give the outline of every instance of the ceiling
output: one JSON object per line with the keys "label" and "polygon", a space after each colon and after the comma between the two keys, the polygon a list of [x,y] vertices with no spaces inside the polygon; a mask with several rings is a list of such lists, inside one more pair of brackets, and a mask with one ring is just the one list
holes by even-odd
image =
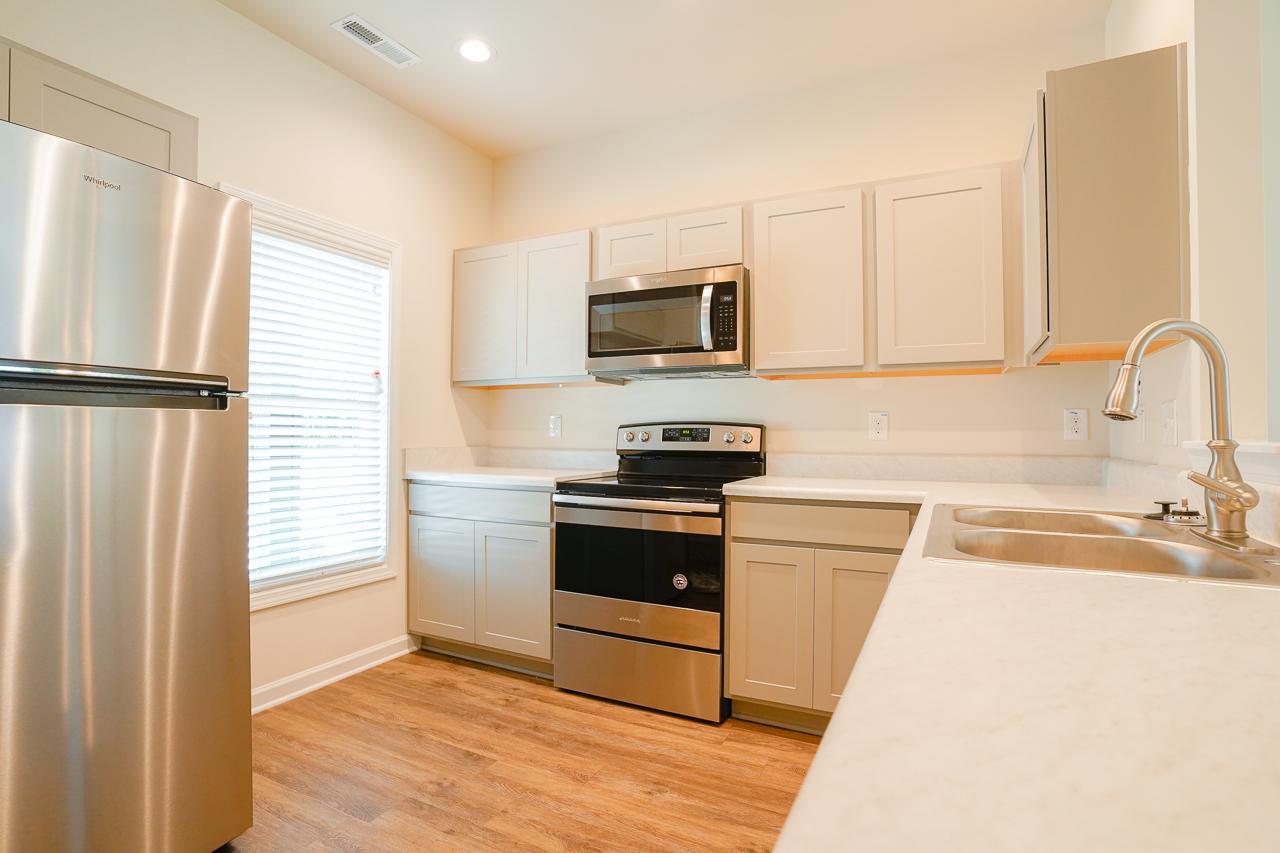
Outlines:
{"label": "ceiling", "polygon": [[[384,96],[492,156],[504,156],[565,141],[706,110],[764,95],[796,90],[884,68],[980,50],[1039,32],[1063,31],[1101,23],[1111,0],[614,0],[221,0],[224,4]],[[330,27],[332,23],[354,12],[422,57],[419,64],[398,70]],[[456,44],[472,36],[489,42],[497,56],[484,65],[460,59]]]}

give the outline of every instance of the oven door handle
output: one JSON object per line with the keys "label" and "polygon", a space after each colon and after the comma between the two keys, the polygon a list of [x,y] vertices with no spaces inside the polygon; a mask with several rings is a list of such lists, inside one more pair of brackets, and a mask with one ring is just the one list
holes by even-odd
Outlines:
{"label": "oven door handle", "polygon": [[553,503],[558,505],[608,508],[694,515],[708,515],[719,516],[721,507],[717,504],[613,497],[586,496],[557,493],[553,495]]}
{"label": "oven door handle", "polygon": [[712,303],[714,288],[714,284],[708,284],[703,287],[700,309],[700,319],[701,339],[703,350],[708,352],[713,350],[712,326]]}

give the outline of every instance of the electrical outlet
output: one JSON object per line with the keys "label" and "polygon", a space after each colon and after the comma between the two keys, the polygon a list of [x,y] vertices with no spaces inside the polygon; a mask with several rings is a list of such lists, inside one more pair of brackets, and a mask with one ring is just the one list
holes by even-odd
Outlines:
{"label": "electrical outlet", "polygon": [[889,412],[869,412],[868,417],[868,436],[869,440],[878,441],[884,441],[888,440],[889,434]]}
{"label": "electrical outlet", "polygon": [[1161,445],[1175,447],[1179,445],[1176,401],[1171,400],[1161,403]]}
{"label": "electrical outlet", "polygon": [[554,414],[549,416],[548,429],[548,436],[552,438],[557,438],[561,436],[562,432],[562,416],[558,414]]}
{"label": "electrical outlet", "polygon": [[1088,440],[1088,409],[1065,409],[1064,414],[1064,432],[1063,436],[1065,440]]}
{"label": "electrical outlet", "polygon": [[1137,411],[1137,419],[1136,423],[1138,439],[1140,443],[1146,443],[1148,439],[1147,426],[1147,422],[1145,406],[1140,406]]}

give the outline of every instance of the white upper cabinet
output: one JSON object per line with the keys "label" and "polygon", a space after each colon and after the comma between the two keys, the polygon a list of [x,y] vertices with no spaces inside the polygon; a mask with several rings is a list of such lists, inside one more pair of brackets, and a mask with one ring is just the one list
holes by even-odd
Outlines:
{"label": "white upper cabinet", "polygon": [[[1047,233],[1048,340],[1031,353],[1031,362],[1092,359],[1119,359],[1131,338],[1151,321],[1190,314],[1189,196],[1186,45],[1179,45],[1048,73],[1042,118],[1045,154],[1045,212],[1040,224]],[[1033,270],[1028,270],[1027,293],[1040,289]]]}
{"label": "white upper cabinet", "polygon": [[517,247],[514,242],[500,245],[458,250],[454,256],[453,331],[453,379],[457,381],[502,379],[516,377],[517,321]]}
{"label": "white upper cabinet", "polygon": [[598,280],[619,277],[662,272],[667,270],[667,220],[663,218],[621,225],[601,226],[596,229],[597,252],[594,279]]}
{"label": "white upper cabinet", "polygon": [[843,190],[757,203],[753,209],[752,313],[754,318],[754,363],[757,369],[858,367],[864,363],[863,194],[860,190]]}
{"label": "white upper cabinet", "polygon": [[597,250],[594,276],[596,280],[715,266],[740,264],[743,260],[742,206],[732,206],[619,225],[601,226],[595,229]]}
{"label": "white upper cabinet", "polygon": [[585,286],[590,277],[590,232],[584,230],[519,242],[517,249],[517,354],[516,375],[521,378],[585,376],[586,340]]}
{"label": "white upper cabinet", "polygon": [[669,217],[667,221],[666,254],[666,270],[671,271],[741,264],[743,259],[742,206],[733,206]]}
{"label": "white upper cabinet", "polygon": [[1022,355],[1028,356],[1038,350],[1049,336],[1049,305],[1045,203],[1045,144],[1043,130],[1044,92],[1037,91],[1034,101],[1034,118],[1021,163],[1023,199],[1023,312]]}
{"label": "white upper cabinet", "polygon": [[1002,360],[1005,354],[1002,224],[1000,170],[993,168],[952,173],[923,179],[880,185],[876,190],[878,356],[881,365],[987,361]]}
{"label": "white upper cabinet", "polygon": [[0,50],[10,55],[6,72],[0,72],[0,83],[7,72],[9,85],[4,88],[8,102],[8,118],[15,123],[58,136],[194,180],[196,176],[198,119],[41,55],[17,47],[10,49],[0,45]]}

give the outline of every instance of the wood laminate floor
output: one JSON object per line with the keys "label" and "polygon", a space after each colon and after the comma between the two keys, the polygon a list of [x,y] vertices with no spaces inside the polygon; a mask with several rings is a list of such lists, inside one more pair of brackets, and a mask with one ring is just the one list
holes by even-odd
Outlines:
{"label": "wood laminate floor", "polygon": [[255,826],[231,845],[234,851],[362,850],[379,851],[444,850],[768,850],[775,839],[816,748],[817,738],[734,720],[715,726],[558,691],[544,681],[420,651],[389,662],[257,715],[254,720]]}

